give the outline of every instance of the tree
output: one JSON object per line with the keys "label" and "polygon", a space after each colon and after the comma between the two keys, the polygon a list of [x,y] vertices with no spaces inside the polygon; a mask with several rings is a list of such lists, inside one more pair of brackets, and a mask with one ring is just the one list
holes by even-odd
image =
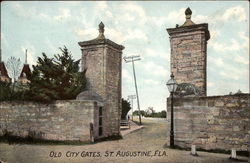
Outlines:
{"label": "tree", "polygon": [[155,112],[155,111],[149,114],[146,114],[145,117],[151,117],[162,118],[166,118],[166,111],[164,110],[160,112]]}
{"label": "tree", "polygon": [[122,119],[126,119],[126,116],[131,108],[130,104],[126,99],[125,101],[122,97],[122,112],[121,117]]}
{"label": "tree", "polygon": [[10,57],[12,58],[9,58],[6,65],[9,72],[10,76],[14,81],[14,83],[16,82],[21,71],[21,63],[20,58]]}
{"label": "tree", "polygon": [[[147,113],[143,110],[140,110],[141,116],[145,116],[146,114]],[[137,110],[133,112],[133,115],[139,115],[139,110],[138,112]]]}
{"label": "tree", "polygon": [[43,57],[38,57],[37,65],[33,67],[33,71],[31,76],[30,85],[30,93],[33,100],[47,102],[55,100],[75,99],[78,94],[83,91],[86,85],[86,79],[85,74],[86,70],[79,72],[79,64],[80,60],[74,61],[71,55],[66,47],[62,48],[58,48],[62,51],[62,55],[54,55],[54,58],[48,58],[46,54],[42,53]]}
{"label": "tree", "polygon": [[164,110],[160,112],[160,117],[162,118],[166,118],[167,113],[166,112],[165,110]]}
{"label": "tree", "polygon": [[153,107],[148,107],[148,109],[146,111],[147,114],[151,114],[155,113],[155,109],[154,111]]}
{"label": "tree", "polygon": [[0,81],[0,101],[10,100],[11,96],[11,83],[5,82]]}

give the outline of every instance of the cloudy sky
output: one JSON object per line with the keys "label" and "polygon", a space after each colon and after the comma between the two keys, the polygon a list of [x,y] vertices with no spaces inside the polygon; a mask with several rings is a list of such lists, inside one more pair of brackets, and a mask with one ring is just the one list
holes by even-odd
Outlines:
{"label": "cloudy sky", "polygon": [[[231,92],[235,92],[239,89],[245,93],[249,92],[249,4],[247,1],[235,2],[211,2],[207,1],[203,2],[197,2],[193,1],[187,2],[166,2],[162,1],[152,2],[135,1],[115,2],[107,2],[103,1],[95,2],[66,2],[32,2],[28,1],[22,2],[9,1],[1,3],[1,41],[2,57],[5,62],[11,56],[17,57],[24,61],[25,49],[28,49],[28,61],[31,65],[36,63],[36,59],[44,51],[49,57],[59,52],[58,47],[66,45],[73,55],[74,59],[80,59],[81,55],[80,48],[77,42],[93,39],[98,36],[98,25],[102,20],[105,25],[105,36],[111,40],[124,46],[123,56],[136,55],[140,55],[142,60],[135,63],[136,69],[138,88],[140,99],[141,109],[146,109],[151,105],[155,110],[160,111],[166,109],[165,100],[169,95],[166,85],[165,85],[170,75],[170,51],[169,36],[165,28],[173,28],[177,24],[182,25],[185,20],[184,12],[187,7],[191,8],[193,12],[192,19],[196,24],[208,22],[211,38],[208,42],[207,80],[208,84],[208,95],[223,95]],[[122,92],[124,98],[135,93],[132,70],[131,64],[123,63],[122,71],[123,75]]]}

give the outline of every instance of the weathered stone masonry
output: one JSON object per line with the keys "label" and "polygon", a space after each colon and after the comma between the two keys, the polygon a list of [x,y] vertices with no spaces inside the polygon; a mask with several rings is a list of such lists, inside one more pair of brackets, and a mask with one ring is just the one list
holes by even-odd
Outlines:
{"label": "weathered stone masonry", "polygon": [[208,29],[208,24],[204,23],[205,24],[194,24],[184,25],[180,27],[167,29],[170,36],[171,52],[171,72],[173,72],[177,83],[187,83],[194,84],[201,91],[201,95],[206,96],[206,73],[207,67],[206,63],[207,59],[207,41],[209,40],[210,36]]}
{"label": "weathered stone masonry", "polygon": [[[245,151],[250,150],[250,100],[250,94],[241,94],[237,95],[216,96],[204,97],[190,97],[180,98],[176,97],[174,104],[174,121],[175,145],[184,148],[190,148],[192,144],[196,145],[198,149],[199,148],[207,150],[213,150],[217,149],[229,151],[233,148],[238,150]],[[170,109],[168,109],[167,115],[167,119],[170,120]],[[167,133],[167,144],[169,141],[169,133]],[[170,101],[168,101],[168,108],[170,108]],[[170,126],[169,122],[167,126],[170,130]]]}
{"label": "weathered stone masonry", "polygon": [[[51,104],[44,104],[32,102],[0,102],[0,136],[2,136],[6,131],[15,136],[19,136],[24,138],[28,136],[31,136],[35,138],[49,140],[63,140],[90,141],[90,123],[96,124],[94,121],[98,115],[98,103],[94,101],[70,100],[65,101],[57,101]],[[95,133],[94,136],[98,138],[98,133]]]}
{"label": "weathered stone masonry", "polygon": [[99,29],[100,35],[95,39],[88,41],[78,42],[81,48],[82,54],[82,69],[86,69],[86,75],[88,82],[88,89],[94,91],[102,97],[104,106],[103,107],[103,132],[102,137],[112,136],[120,134],[120,128],[121,106],[121,78],[122,56],[122,50],[125,48],[121,45],[119,45],[110,40],[105,38],[104,33],[104,24],[100,22]]}
{"label": "weathered stone masonry", "polygon": [[[170,36],[171,50],[171,70],[174,74],[175,78],[179,84],[179,88],[185,83],[194,85],[194,88],[200,90],[200,94],[181,95],[181,91],[175,94],[174,103],[174,144],[182,148],[191,148],[192,144],[197,146],[197,148],[208,150],[215,150],[217,149],[227,151],[231,150],[232,148],[243,151],[250,151],[250,94],[242,94],[206,97],[206,82],[207,42],[209,38],[208,24],[196,24],[190,20],[192,12],[189,8],[185,11],[186,17],[186,22],[182,25],[167,29]],[[170,99],[167,99],[167,117],[168,121],[167,126],[170,132]],[[167,141],[167,145],[169,145],[169,132],[168,132]],[[186,87],[184,90],[180,89],[185,92]]]}

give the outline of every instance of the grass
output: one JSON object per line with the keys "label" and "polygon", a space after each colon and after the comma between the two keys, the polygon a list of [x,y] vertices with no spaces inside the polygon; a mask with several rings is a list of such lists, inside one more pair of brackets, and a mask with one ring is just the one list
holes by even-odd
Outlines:
{"label": "grass", "polygon": [[0,136],[0,142],[11,144],[26,144],[43,145],[79,145],[94,144],[90,142],[74,141],[64,141],[52,140],[48,140],[33,138],[28,136],[24,138],[22,137],[14,136],[10,135],[6,136]]}
{"label": "grass", "polygon": [[97,140],[93,143],[89,141],[81,141],[73,140],[75,141],[66,140],[68,141],[52,140],[47,140],[34,138],[30,136],[24,137],[15,136],[8,134],[3,135],[5,136],[0,136],[0,142],[11,144],[34,144],[41,145],[83,145],[94,144],[103,141],[110,141],[122,139],[122,137],[121,135],[117,135],[101,138]]}

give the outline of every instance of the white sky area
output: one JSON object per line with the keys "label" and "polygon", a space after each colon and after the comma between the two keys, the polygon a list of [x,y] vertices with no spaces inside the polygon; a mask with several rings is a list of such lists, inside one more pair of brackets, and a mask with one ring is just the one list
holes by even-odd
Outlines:
{"label": "white sky area", "polygon": [[[112,1],[108,2],[104,1],[87,2],[81,1],[71,2],[67,1],[59,2],[52,2],[46,1],[42,2],[28,1],[21,2],[17,1],[3,1],[1,4],[1,40],[2,58],[5,62],[12,56],[19,57],[24,63],[25,57],[25,49],[28,49],[28,64],[35,64],[38,56],[44,52],[51,57],[55,54],[59,53],[59,47],[66,46],[72,53],[74,59],[80,59],[81,53],[78,42],[93,39],[98,36],[98,25],[102,20],[105,25],[105,37],[124,46],[123,56],[136,55],[140,55],[143,60],[135,62],[137,80],[141,109],[145,110],[149,107],[153,107],[157,111],[166,110],[166,99],[169,95],[166,84],[170,77],[170,47],[169,36],[165,28],[174,28],[176,24],[182,25],[185,20],[184,10],[189,6],[193,12],[192,19],[196,24],[203,23],[208,23],[211,37],[208,42],[207,55],[207,91],[209,96],[216,95],[223,95],[236,92],[240,89],[243,93],[249,93],[249,3],[246,1],[237,2],[229,1],[213,1],[197,2],[193,1],[185,2],[177,1],[179,2],[158,1],[154,2],[132,1],[119,2]],[[134,88],[132,65],[127,63],[123,62],[122,71],[122,95],[126,100],[128,95],[135,94],[135,86]]]}

